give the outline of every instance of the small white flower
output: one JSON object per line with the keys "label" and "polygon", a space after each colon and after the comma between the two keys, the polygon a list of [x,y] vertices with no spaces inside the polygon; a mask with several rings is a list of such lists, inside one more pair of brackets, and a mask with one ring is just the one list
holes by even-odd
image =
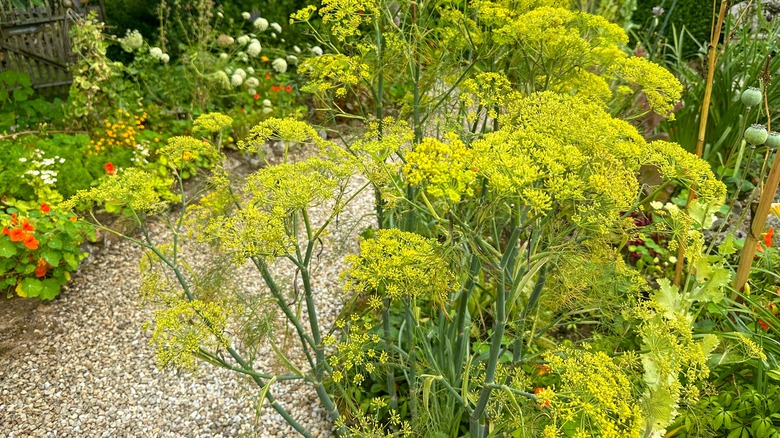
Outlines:
{"label": "small white flower", "polygon": [[167,64],[169,62],[170,58],[170,57],[167,53],[163,53],[160,59],[163,63]]}
{"label": "small white flower", "polygon": [[231,85],[234,87],[239,87],[243,82],[243,78],[241,75],[237,74],[233,74],[230,79],[231,81]]}
{"label": "small white flower", "polygon": [[293,45],[293,50],[297,53],[301,53],[301,49],[296,45],[294,47]]}
{"label": "small white flower", "polygon": [[250,66],[248,67],[247,68],[247,72],[250,74],[254,74],[255,72],[254,68]]}
{"label": "small white flower", "polygon": [[279,73],[285,73],[287,69],[288,66],[286,61],[282,58],[277,58],[272,61],[272,67]]}
{"label": "small white flower", "polygon": [[675,263],[677,262],[677,258],[674,256],[670,256],[668,260],[669,260],[669,262],[674,264]]}
{"label": "small white flower", "polygon": [[245,45],[250,42],[250,37],[247,35],[241,35],[243,36],[239,36],[236,40],[239,45]]}
{"label": "small white flower", "polygon": [[60,164],[64,163],[66,160],[64,158],[60,158],[59,161]]}
{"label": "small white flower", "polygon": [[250,13],[245,11],[246,12],[242,12],[241,15],[243,19],[248,20],[251,18],[251,14]]}
{"label": "small white flower", "polygon": [[283,43],[287,41],[283,38],[281,38],[280,41],[281,42]]}
{"label": "small white flower", "polygon": [[242,81],[247,78],[247,73],[242,69],[241,68],[237,68],[234,72],[234,74],[240,75],[242,79]]}
{"label": "small white flower", "polygon": [[294,55],[289,55],[286,57],[288,64],[296,65],[298,61],[298,58]]}
{"label": "small white flower", "polygon": [[154,58],[159,59],[161,58],[163,54],[162,50],[158,47],[152,47],[151,49],[150,47],[149,54]]}
{"label": "small white flower", "polygon": [[315,46],[311,48],[311,50],[316,56],[320,56],[323,54],[323,50],[318,46]]}
{"label": "small white flower", "polygon": [[662,209],[664,205],[662,202],[657,201],[653,201],[649,203],[651,204],[650,205],[653,209],[658,210]]}
{"label": "small white flower", "polygon": [[252,88],[251,87],[248,91],[248,94],[252,96],[254,96],[256,93],[256,89]]}
{"label": "small white flower", "polygon": [[276,38],[277,36],[275,32],[272,32],[271,34],[272,38]]}
{"label": "small white flower", "polygon": [[228,59],[228,54],[223,52],[224,53],[220,53],[219,56],[220,60],[224,60],[223,61]]}
{"label": "small white flower", "polygon": [[[245,82],[246,86],[253,89],[257,88],[259,85],[259,81],[257,78],[253,77],[249,77]],[[250,94],[254,94],[256,93],[252,93]]]}
{"label": "small white flower", "polygon": [[244,62],[244,63],[248,61],[248,57],[247,53],[242,52],[238,52],[236,56],[240,62]]}
{"label": "small white flower", "polygon": [[260,53],[262,49],[261,44],[257,41],[253,41],[247,48],[246,52],[249,56],[253,57],[257,57]]}
{"label": "small white flower", "polygon": [[273,110],[273,109],[269,107],[265,107],[262,109],[262,113],[265,114],[271,113]]}
{"label": "small white flower", "polygon": [[222,12],[218,12],[217,14],[218,18],[222,19],[223,17],[224,19],[224,16]]}
{"label": "small white flower", "polygon": [[254,27],[260,32],[264,32],[269,26],[269,22],[265,18],[259,17],[253,22]]}
{"label": "small white flower", "polygon": [[277,33],[281,33],[282,32],[282,28],[281,27],[278,23],[274,22],[270,24],[270,27],[274,29]]}
{"label": "small white flower", "polygon": [[271,101],[267,99],[264,99],[262,102],[263,106],[267,107],[271,107],[272,105]]}
{"label": "small white flower", "polygon": [[19,161],[23,163],[26,162],[27,162],[27,158],[23,157],[19,158]]}

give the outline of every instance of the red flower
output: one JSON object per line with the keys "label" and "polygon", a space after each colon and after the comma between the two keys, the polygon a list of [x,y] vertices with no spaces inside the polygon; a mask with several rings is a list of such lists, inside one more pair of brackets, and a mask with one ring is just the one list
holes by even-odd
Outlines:
{"label": "red flower", "polygon": [[774,228],[770,227],[768,232],[764,235],[764,243],[767,247],[771,247],[773,243],[773,234]]}
{"label": "red flower", "polygon": [[290,92],[292,91],[292,87],[289,85],[288,84],[285,88],[285,91],[289,93]]}
{"label": "red flower", "polygon": [[2,234],[6,235],[10,235],[10,229],[9,231],[8,227],[4,226],[2,232]]}
{"label": "red flower", "polygon": [[109,175],[114,175],[116,170],[114,165],[110,162],[107,162],[104,167],[106,171]]}
{"label": "red flower", "polygon": [[35,273],[36,277],[40,278],[45,276],[47,272],[48,263],[42,258],[39,258],[37,264],[37,269],[36,267]]}
{"label": "red flower", "polygon": [[258,95],[260,94],[256,93],[253,96],[254,100],[258,100],[260,96]]}
{"label": "red flower", "polygon": [[10,230],[9,235],[11,241],[14,242],[21,242],[25,240],[28,236],[28,234],[21,228],[17,228]]}
{"label": "red flower", "polygon": [[276,92],[280,91],[280,90],[279,86],[275,85],[272,85],[271,88],[272,91]]}
{"label": "red flower", "polygon": [[40,208],[43,213],[49,213],[51,209],[49,205],[44,202],[44,203],[41,204]]}
{"label": "red flower", "polygon": [[32,250],[36,250],[38,247],[39,241],[32,235],[27,235],[23,243],[28,249]]}
{"label": "red flower", "polygon": [[758,322],[761,328],[764,330],[768,329],[769,325],[762,320],[760,319],[759,318]]}
{"label": "red flower", "polygon": [[266,74],[265,77],[266,80],[270,80],[271,79],[271,75],[270,74]]}

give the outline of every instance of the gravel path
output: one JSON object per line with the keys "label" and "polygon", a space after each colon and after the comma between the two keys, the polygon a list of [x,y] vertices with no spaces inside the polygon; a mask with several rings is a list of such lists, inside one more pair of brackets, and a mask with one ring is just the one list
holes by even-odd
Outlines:
{"label": "gravel path", "polygon": [[[114,437],[284,437],[297,435],[267,403],[256,413],[259,389],[242,376],[202,363],[198,375],[156,369],[148,334],[140,326],[151,318],[152,310],[138,301],[139,276],[137,266],[141,250],[126,242],[119,242],[95,252],[56,301],[38,305],[26,317],[26,332],[12,351],[0,352],[0,437],[57,437],[61,436]],[[355,249],[355,234],[370,224],[372,194],[367,190],[341,216],[338,227],[332,230],[331,241],[336,250],[325,250],[320,257],[313,285],[325,329],[329,328],[342,305],[336,281],[343,253]],[[313,390],[295,382],[275,384],[272,390],[282,404],[306,427],[319,437],[332,436],[332,428],[321,409]],[[242,290],[262,294],[264,289],[262,279],[254,269],[244,265],[237,273]],[[256,370],[265,371],[278,366],[271,348],[258,355]],[[208,252],[201,248],[189,248],[186,252],[197,262],[208,258]],[[291,278],[292,269],[280,264],[273,269],[279,276]],[[285,331],[283,326],[276,328],[273,341],[280,345],[279,338]],[[293,347],[287,353],[295,357],[299,352]]]}

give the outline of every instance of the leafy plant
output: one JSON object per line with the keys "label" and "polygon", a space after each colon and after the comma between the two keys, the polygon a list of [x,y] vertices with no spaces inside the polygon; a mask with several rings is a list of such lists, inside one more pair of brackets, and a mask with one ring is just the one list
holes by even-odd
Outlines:
{"label": "leafy plant", "polygon": [[92,227],[61,210],[52,207],[45,203],[41,204],[37,209],[27,211],[10,205],[10,200],[5,202],[0,213],[0,224],[4,225],[0,239],[0,287],[20,296],[48,300],[54,299],[59,293],[62,285],[70,280],[70,273],[78,269],[79,263],[87,254],[80,250],[79,246],[89,234],[93,234]]}

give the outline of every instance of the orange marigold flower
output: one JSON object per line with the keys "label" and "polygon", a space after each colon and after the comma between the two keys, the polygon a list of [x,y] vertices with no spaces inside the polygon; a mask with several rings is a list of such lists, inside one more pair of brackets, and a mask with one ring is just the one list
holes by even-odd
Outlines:
{"label": "orange marigold flower", "polygon": [[23,243],[25,247],[26,247],[31,250],[35,250],[39,248],[38,247],[39,241],[32,235],[27,235]]}
{"label": "orange marigold flower", "polygon": [[71,222],[77,222],[77,220],[76,216],[72,216],[70,219]]}
{"label": "orange marigold flower", "polygon": [[275,85],[272,85],[271,88],[272,91],[276,92],[280,91],[280,90],[279,86]]}
{"label": "orange marigold flower", "polygon": [[35,272],[36,277],[40,278],[45,276],[47,272],[48,264],[43,258],[39,258],[37,264],[37,266]]}
{"label": "orange marigold flower", "polygon": [[104,167],[106,171],[109,175],[113,175],[114,174],[116,170],[114,165],[110,162],[107,162]]}
{"label": "orange marigold flower", "polygon": [[10,233],[10,231],[7,226],[4,226],[2,232],[2,234],[7,235],[11,234]]}
{"label": "orange marigold flower", "polygon": [[292,87],[289,85],[288,84],[285,88],[285,91],[289,93],[290,92],[292,91]]}
{"label": "orange marigold flower", "polygon": [[10,231],[9,236],[12,242],[21,242],[25,240],[28,236],[28,234],[21,228],[16,228],[11,230]]}

